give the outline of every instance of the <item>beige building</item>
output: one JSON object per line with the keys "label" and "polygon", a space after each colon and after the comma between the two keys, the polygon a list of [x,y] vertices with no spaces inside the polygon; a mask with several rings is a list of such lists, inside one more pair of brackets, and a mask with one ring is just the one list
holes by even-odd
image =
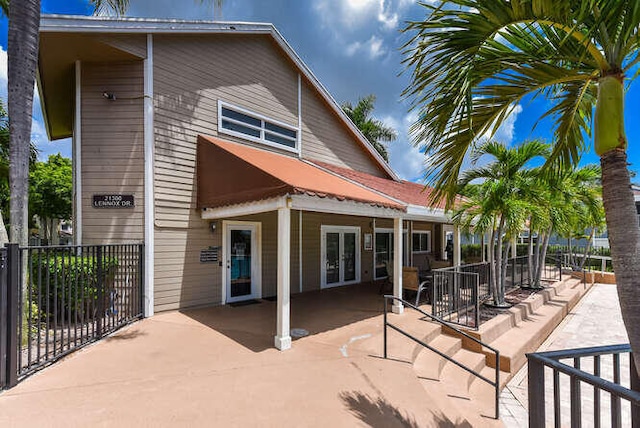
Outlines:
{"label": "beige building", "polygon": [[[426,266],[427,261],[446,259],[446,240],[458,239],[443,207],[431,207],[421,185],[401,181],[342,111],[333,98],[272,25],[260,24],[102,18],[44,15],[41,24],[38,86],[50,139],[73,138],[74,182],[74,237],[76,244],[145,242],[145,314],[195,306],[225,304],[249,299],[278,298],[277,348],[289,348],[289,296],[294,293],[385,279],[388,264]],[[402,296],[402,270],[394,269],[394,294]],[[459,260],[459,245],[455,245],[454,260]]]}

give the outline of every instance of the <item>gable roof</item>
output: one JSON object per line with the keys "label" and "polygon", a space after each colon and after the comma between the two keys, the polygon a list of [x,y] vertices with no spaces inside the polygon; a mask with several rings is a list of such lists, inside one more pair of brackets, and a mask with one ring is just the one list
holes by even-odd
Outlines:
{"label": "gable roof", "polygon": [[[197,158],[197,208],[213,208],[261,200],[281,196],[299,194],[365,203],[373,206],[389,208],[404,211],[405,205],[336,176],[297,158],[222,140],[217,138],[199,135],[198,139]],[[228,179],[232,173],[234,179]]]}
{"label": "gable roof", "polygon": [[314,160],[312,163],[346,178],[407,204],[434,209],[445,209],[445,201],[440,201],[436,204],[431,204],[430,199],[433,189],[427,186],[412,182],[401,180],[402,181],[391,180],[379,177],[359,171],[353,170]]}
{"label": "gable roof", "polygon": [[[65,15],[45,15],[41,17],[40,33],[66,33],[105,34],[109,33],[142,34],[170,33],[179,34],[265,34],[271,37],[300,72],[311,84],[330,108],[345,124],[361,145],[383,170],[394,180],[398,180],[397,175],[348,117],[334,98],[297,54],[273,24],[265,23],[198,21],[163,19],[119,18]],[[46,94],[43,90],[41,77],[45,71],[39,64],[38,87],[41,92],[40,97],[47,131],[49,138],[54,139],[69,137],[70,135],[54,135],[49,125]]]}

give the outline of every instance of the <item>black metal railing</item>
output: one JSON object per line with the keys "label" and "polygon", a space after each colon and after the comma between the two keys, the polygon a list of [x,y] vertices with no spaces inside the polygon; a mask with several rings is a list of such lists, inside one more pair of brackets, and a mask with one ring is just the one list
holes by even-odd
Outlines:
{"label": "black metal railing", "polygon": [[526,254],[525,256],[520,256],[508,259],[507,266],[507,271],[505,287],[506,291],[520,287],[528,287],[531,283],[531,277],[529,267],[529,258]]}
{"label": "black metal railing", "polygon": [[432,315],[440,319],[447,319],[448,322],[469,328],[478,329],[480,321],[480,314],[479,309],[480,299],[478,298],[479,288],[479,273],[467,272],[456,270],[433,270]]}
{"label": "black metal railing", "polygon": [[[640,426],[640,386],[629,344],[555,351],[527,354],[528,364],[528,382],[529,426],[569,426],[574,427],[589,426],[598,427],[609,424],[613,427],[631,426],[635,427]],[[610,421],[603,421],[603,416],[608,414]],[[552,381],[552,387],[547,386],[546,381]],[[548,415],[547,410],[552,410]]]}
{"label": "black metal railing", "polygon": [[[435,353],[483,381],[494,387],[495,393],[495,419],[499,419],[500,378],[500,352],[496,349],[461,330],[450,323],[443,320],[424,311],[408,302],[391,295],[384,295],[384,325],[383,329],[384,343],[384,358],[388,359],[388,328],[391,328],[404,336]],[[481,346],[482,348],[493,352],[495,359],[495,379],[491,380],[478,372],[437,349],[422,340],[417,338],[401,328],[389,322],[388,317],[388,301],[401,303],[405,308],[409,308],[418,312],[430,320],[450,329],[459,335]]]}
{"label": "black metal railing", "polygon": [[8,305],[16,309],[16,313],[0,317],[0,322],[6,321],[7,326],[4,330],[11,336],[15,336],[16,344],[7,347],[8,374],[14,377],[5,381],[6,386],[12,386],[19,380],[52,363],[73,351],[103,337],[143,316],[144,270],[144,248],[142,244],[91,245],[85,246],[55,246],[18,248],[14,243],[7,246],[5,267],[2,271],[2,276],[6,276],[7,289],[15,290],[15,301]]}
{"label": "black metal railing", "polygon": [[548,253],[545,257],[545,261],[541,269],[540,281],[544,281],[553,282],[562,280],[562,259],[560,254],[552,255]]}

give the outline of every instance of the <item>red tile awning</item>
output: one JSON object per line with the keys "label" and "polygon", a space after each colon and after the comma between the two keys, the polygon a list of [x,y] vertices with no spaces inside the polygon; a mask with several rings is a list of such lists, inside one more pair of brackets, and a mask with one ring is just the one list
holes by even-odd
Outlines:
{"label": "red tile awning", "polygon": [[362,172],[341,167],[318,161],[313,160],[312,162],[323,168],[331,171],[357,183],[382,193],[407,204],[420,206],[430,208],[445,209],[445,204],[444,200],[434,204],[430,200],[433,190],[431,187],[416,183],[407,181],[396,181],[375,176]]}
{"label": "red tile awning", "polygon": [[323,198],[330,198],[365,203],[373,206],[403,210],[407,207],[399,203],[325,171],[300,159],[221,140],[217,138],[205,136],[198,136],[197,167],[197,208],[213,208],[261,200],[286,195],[303,194]]}

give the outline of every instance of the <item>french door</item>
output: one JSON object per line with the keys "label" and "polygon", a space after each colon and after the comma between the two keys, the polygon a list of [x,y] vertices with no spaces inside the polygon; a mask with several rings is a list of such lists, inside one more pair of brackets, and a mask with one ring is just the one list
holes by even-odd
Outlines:
{"label": "french door", "polygon": [[326,288],[356,283],[360,282],[360,228],[347,226],[321,226],[321,252],[322,256],[321,267],[321,288]]}

